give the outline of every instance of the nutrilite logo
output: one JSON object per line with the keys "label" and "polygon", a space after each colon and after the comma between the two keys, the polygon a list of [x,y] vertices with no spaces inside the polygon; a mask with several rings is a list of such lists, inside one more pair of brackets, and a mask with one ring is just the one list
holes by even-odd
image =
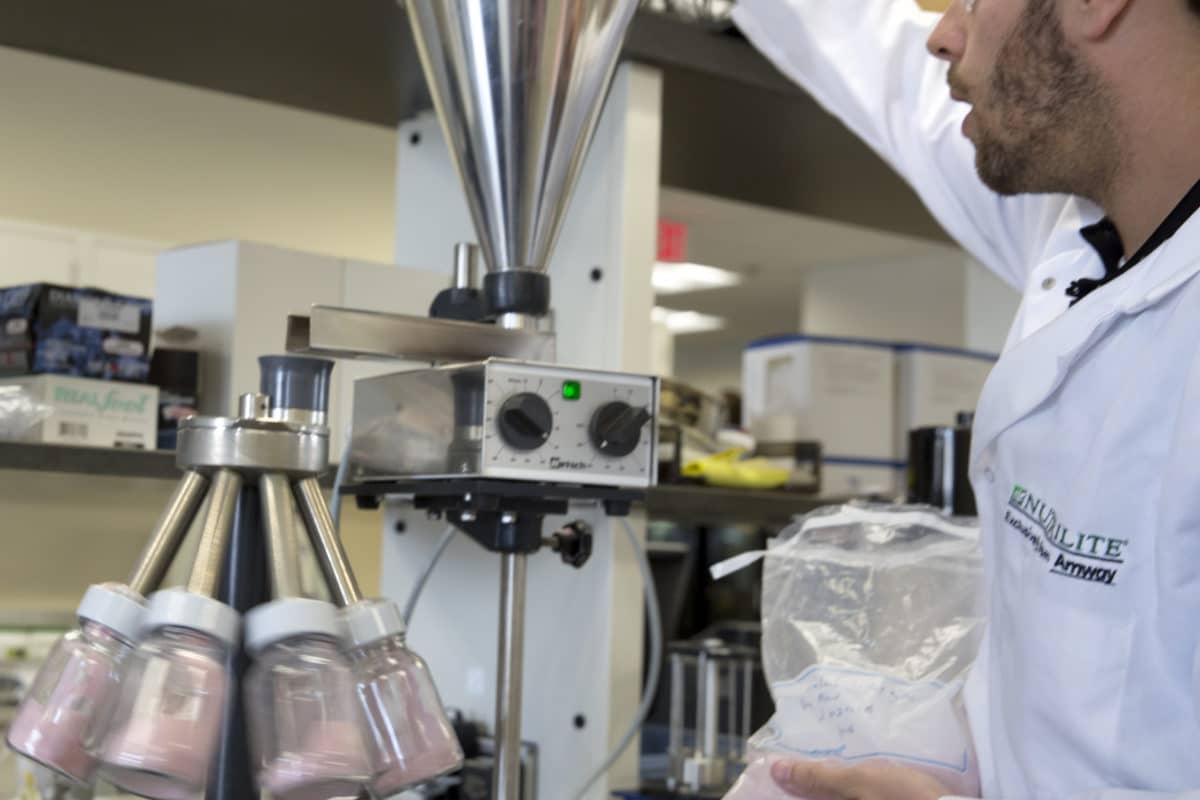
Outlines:
{"label": "nutrilite logo", "polygon": [[63,386],[55,387],[54,398],[56,403],[61,404],[88,407],[102,414],[111,413],[140,414],[145,413],[149,395],[142,395],[136,399],[124,398],[118,390],[113,389],[105,393],[94,391],[81,390]]}
{"label": "nutrilite logo", "polygon": [[1125,563],[1125,554],[1130,540],[1110,537],[1074,529],[1061,519],[1057,510],[1042,498],[1020,485],[1014,485],[1004,517],[1006,522],[1026,538],[1043,561],[1052,562],[1050,548],[1058,551],[1050,566],[1051,573],[1082,580],[1111,585],[1115,582],[1119,572],[1118,565]]}

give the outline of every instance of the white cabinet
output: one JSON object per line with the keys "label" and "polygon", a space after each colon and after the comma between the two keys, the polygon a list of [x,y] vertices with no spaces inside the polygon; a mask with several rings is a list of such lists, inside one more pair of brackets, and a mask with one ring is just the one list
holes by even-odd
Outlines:
{"label": "white cabinet", "polygon": [[81,262],[79,285],[99,288],[116,293],[141,297],[153,297],[154,293],[157,255],[166,248],[156,243],[96,236],[84,244],[84,256]]}
{"label": "white cabinet", "polygon": [[155,263],[157,256],[167,246],[157,242],[125,238],[10,220],[0,220],[0,287],[37,282],[47,282],[70,286],[87,286],[139,297],[154,297]]}
{"label": "white cabinet", "polygon": [[72,285],[77,283],[79,269],[78,261],[79,257],[78,237],[72,232],[5,221],[0,221],[0,286],[9,286],[37,282],[49,282]]}

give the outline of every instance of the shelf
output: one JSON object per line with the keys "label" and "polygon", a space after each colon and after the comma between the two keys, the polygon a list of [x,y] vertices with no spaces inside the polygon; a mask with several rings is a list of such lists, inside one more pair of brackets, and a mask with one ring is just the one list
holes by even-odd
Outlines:
{"label": "shelf", "polygon": [[[708,525],[749,523],[786,524],[796,515],[806,513],[820,506],[841,502],[841,498],[825,498],[785,491],[757,491],[724,489],[694,485],[663,485],[649,490],[645,504],[647,514],[653,519]],[[175,464],[175,453],[167,451],[144,451],[6,442],[0,442],[0,471],[48,472],[114,478],[177,480],[180,473]],[[333,466],[322,476],[322,484],[330,487],[334,473]]]}
{"label": "shelf", "polygon": [[[42,0],[0,4],[0,45],[390,128],[432,106],[406,17],[398,0],[210,0],[188,3],[153,0]],[[911,191],[878,157],[788,80],[735,31],[716,31],[659,14],[639,11],[628,33],[623,58],[660,69],[663,75],[661,184],[667,186],[943,241],[948,238]]]}
{"label": "shelf", "polygon": [[175,465],[175,452],[5,442],[0,442],[0,470],[48,472],[107,477],[140,478],[173,480],[178,479],[180,472]]}
{"label": "shelf", "polygon": [[647,516],[652,519],[706,525],[757,523],[771,525],[785,525],[797,515],[804,514],[823,506],[844,502],[845,498],[830,498],[782,490],[764,491],[729,489],[695,485],[663,485],[650,490],[646,504]]}
{"label": "shelf", "polygon": [[[177,480],[182,473],[176,465],[174,451],[151,451],[128,449],[6,442],[0,441],[0,471],[46,472],[108,478]],[[321,477],[321,485],[327,488],[331,487],[336,467],[332,464]]]}
{"label": "shelf", "polygon": [[[165,3],[158,0],[40,0],[36,3],[0,4],[0,44],[153,77],[390,127],[432,106],[423,79],[413,37],[401,3],[396,0],[254,0],[208,0],[202,3]],[[656,13],[639,12],[630,29],[624,52],[625,58],[666,68],[680,68],[773,90],[795,91],[783,77],[740,36],[713,31]]]}

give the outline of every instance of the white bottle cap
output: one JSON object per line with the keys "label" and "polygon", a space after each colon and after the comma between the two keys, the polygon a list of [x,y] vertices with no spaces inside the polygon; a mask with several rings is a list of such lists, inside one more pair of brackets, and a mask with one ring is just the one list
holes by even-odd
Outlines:
{"label": "white bottle cap", "polygon": [[318,600],[301,598],[285,598],[259,606],[248,612],[245,618],[245,638],[246,648],[252,656],[256,656],[265,648],[278,642],[300,635],[323,635],[341,641],[341,628],[336,607],[330,603]]}
{"label": "white bottle cap", "polygon": [[95,622],[109,629],[128,642],[138,642],[146,609],[144,598],[125,585],[113,583],[91,585],[88,589],[77,608],[77,615],[80,619]]}
{"label": "white bottle cap", "polygon": [[234,609],[214,599],[189,592],[180,588],[157,591],[149,598],[146,616],[142,627],[143,635],[168,626],[183,627],[213,636],[229,645],[237,645],[241,618]]}
{"label": "white bottle cap", "polygon": [[342,610],[342,619],[345,626],[349,645],[356,648],[388,637],[405,634],[406,630],[402,615],[394,602],[384,599],[367,599],[349,606]]}

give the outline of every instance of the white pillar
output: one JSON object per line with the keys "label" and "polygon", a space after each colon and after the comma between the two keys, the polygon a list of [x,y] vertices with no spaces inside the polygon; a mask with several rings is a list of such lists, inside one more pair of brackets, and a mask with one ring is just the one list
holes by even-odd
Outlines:
{"label": "white pillar", "polygon": [[[641,586],[633,556],[619,528],[592,507],[572,508],[568,519],[584,518],[596,527],[593,560],[577,572],[546,550],[529,558],[522,737],[538,746],[538,798],[566,800],[604,757],[631,720],[641,697],[643,617]],[[642,372],[651,371],[651,282],[658,214],[661,76],[656,70],[625,64],[619,69],[550,266],[559,362],[579,366]],[[459,534],[428,583],[410,632],[410,642],[427,660],[445,702],[490,725],[494,711],[499,558]],[[400,125],[398,138],[396,260],[400,265],[445,266],[448,279],[453,243],[476,239],[461,189],[435,118],[428,114]],[[403,601],[443,527],[403,504],[389,505],[385,521],[381,585],[386,595]],[[637,741],[618,764],[587,796],[591,800],[607,797],[609,789],[637,786]],[[644,520],[634,518],[634,529],[644,537]],[[547,533],[565,520],[547,519]],[[574,725],[577,714],[585,719],[582,729]],[[406,532],[394,532],[401,520]]]}

